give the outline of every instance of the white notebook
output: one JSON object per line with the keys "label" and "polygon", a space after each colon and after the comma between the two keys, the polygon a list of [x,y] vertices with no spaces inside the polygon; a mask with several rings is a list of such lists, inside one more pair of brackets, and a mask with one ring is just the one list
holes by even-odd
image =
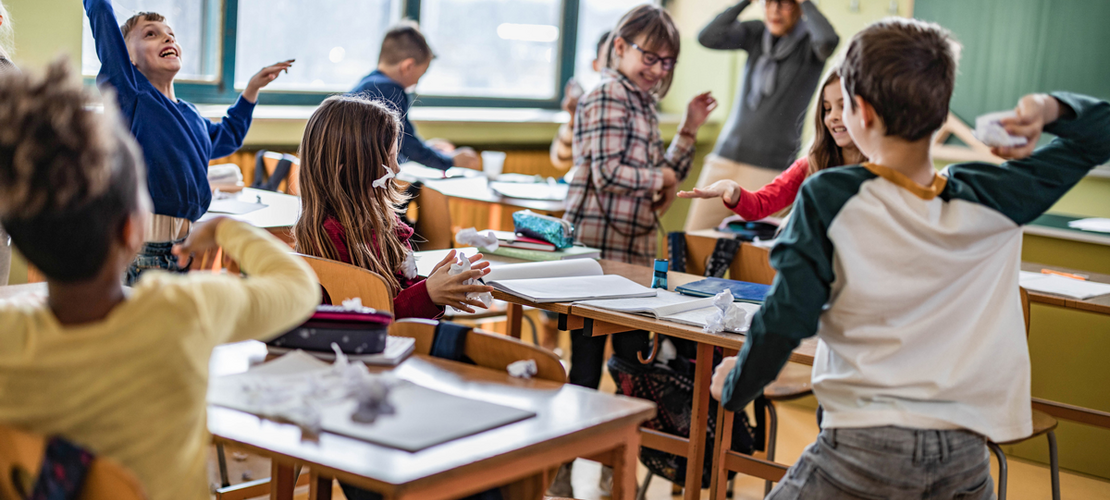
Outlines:
{"label": "white notebook", "polygon": [[[589,306],[623,312],[648,315],[663,320],[702,327],[706,326],[708,318],[718,310],[713,304],[714,297],[701,298],[693,297],[663,290],[659,290],[656,297],[647,298],[581,301],[579,305]],[[744,310],[746,314],[746,319],[742,327],[728,330],[734,333],[746,333],[750,327],[751,319],[756,312],[760,309],[760,305],[740,302],[734,304]]]}
{"label": "white notebook", "polygon": [[1019,277],[1019,284],[1028,290],[1061,295],[1081,300],[1103,295],[1110,294],[1110,284],[1079,280],[1056,275],[1021,271]]}
{"label": "white notebook", "polygon": [[567,302],[607,298],[654,297],[657,291],[618,275],[604,275],[600,263],[591,259],[575,259],[571,260],[550,261],[505,265],[494,268],[484,279],[486,283],[498,290],[538,303]]}

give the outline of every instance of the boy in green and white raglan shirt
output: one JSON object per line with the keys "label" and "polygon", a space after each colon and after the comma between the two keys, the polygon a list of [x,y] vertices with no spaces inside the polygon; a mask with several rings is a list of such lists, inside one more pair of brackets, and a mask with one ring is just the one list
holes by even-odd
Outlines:
{"label": "boy in green and white raglan shirt", "polygon": [[[957,164],[936,175],[930,153],[931,136],[945,122],[955,79],[958,47],[946,30],[936,25],[908,19],[887,19],[869,26],[853,38],[840,71],[845,107],[843,120],[857,147],[874,163],[823,171],[802,185],[791,219],[770,256],[778,275],[738,357],[725,359],[714,374],[712,392],[732,411],[740,410],[772,381],[802,338],[821,336],[813,370],[813,389],[825,411],[821,433],[768,498],[823,498],[850,493],[853,498],[994,498],[986,439],[1002,442],[1031,434],[1030,369],[1018,284],[1023,225],[1042,214],[1094,167],[1110,159],[1110,103],[1068,93],[1028,95],[1019,101],[1016,118],[1002,122],[1010,134],[1028,138],[1028,146],[993,150],[996,155],[1011,159],[1000,166],[982,163]],[[1033,150],[1042,130],[1058,136],[1048,146]]]}

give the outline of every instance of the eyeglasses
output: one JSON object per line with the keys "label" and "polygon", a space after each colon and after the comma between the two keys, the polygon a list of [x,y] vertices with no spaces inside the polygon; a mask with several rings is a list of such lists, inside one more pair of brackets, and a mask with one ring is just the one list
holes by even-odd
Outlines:
{"label": "eyeglasses", "polygon": [[629,45],[642,53],[641,61],[648,66],[653,66],[657,63],[661,63],[661,66],[664,71],[672,71],[677,63],[677,59],[674,57],[663,58],[653,52],[645,50],[634,43],[629,42]]}

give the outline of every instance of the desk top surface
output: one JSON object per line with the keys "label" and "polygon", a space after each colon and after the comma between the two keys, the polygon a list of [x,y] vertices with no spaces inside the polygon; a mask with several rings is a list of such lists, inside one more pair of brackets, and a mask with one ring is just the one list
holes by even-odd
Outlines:
{"label": "desk top surface", "polygon": [[[218,439],[237,443],[266,453],[325,468],[341,477],[353,478],[367,487],[409,484],[444,472],[461,473],[482,469],[484,461],[509,458],[526,452],[527,448],[608,433],[629,426],[636,426],[655,415],[655,405],[647,401],[606,394],[572,385],[540,380],[514,379],[503,372],[417,355],[395,367],[371,370],[388,370],[398,377],[441,392],[535,412],[534,417],[413,453],[389,448],[326,432],[314,440],[306,440],[297,426],[262,419],[248,413],[212,406],[208,410],[208,428]],[[245,371],[250,359],[265,356],[265,346],[257,341],[217,347],[209,364],[212,377]]]}
{"label": "desk top surface", "polygon": [[513,198],[503,196],[490,189],[487,176],[482,175],[435,180],[423,180],[424,185],[437,191],[448,197],[478,201],[488,203],[558,214],[562,214],[566,208],[565,200],[556,201]]}
{"label": "desk top surface", "polygon": [[1045,213],[1023,228],[1023,232],[1028,234],[1110,246],[1110,234],[1091,231],[1086,231],[1069,227],[1068,222],[1085,218],[1085,217],[1054,213]]}
{"label": "desk top surface", "polygon": [[285,228],[292,227],[300,217],[301,211],[301,202],[299,197],[282,193],[252,188],[244,188],[241,192],[235,193],[235,197],[242,201],[253,202],[258,201],[268,206],[248,213],[239,215],[218,214],[208,213],[201,217],[201,221],[217,216],[224,216],[245,222],[257,227],[269,229],[276,228]]}

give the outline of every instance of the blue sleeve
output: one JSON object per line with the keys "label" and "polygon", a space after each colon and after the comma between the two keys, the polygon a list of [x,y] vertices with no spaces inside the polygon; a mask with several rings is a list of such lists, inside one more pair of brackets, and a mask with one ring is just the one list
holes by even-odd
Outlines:
{"label": "blue sleeve", "polygon": [[426,145],[416,132],[414,127],[406,114],[402,116],[403,128],[403,137],[400,151],[402,155],[410,160],[424,165],[428,167],[443,170],[447,170],[453,166],[453,158]]}
{"label": "blue sleeve", "polygon": [[1031,156],[1023,159],[1007,161],[998,166],[979,163],[953,165],[948,169],[947,176],[954,181],[944,195],[975,202],[998,211],[1019,225],[1027,224],[1049,209],[1093,168],[1110,160],[1110,103],[1086,96],[1062,92],[1052,94],[1060,103],[1062,117],[1045,127],[1045,132],[1058,136],[1047,145],[1037,149]]}
{"label": "blue sleeve", "polygon": [[102,66],[97,79],[98,86],[102,87],[107,84],[112,86],[120,99],[131,99],[138,93],[139,79],[144,79],[132,63],[121,31],[109,0],[84,0],[84,4],[94,38],[96,51]]}
{"label": "blue sleeve", "polygon": [[219,123],[208,121],[208,131],[212,144],[212,151],[210,160],[227,156],[240,149],[251,124],[255,104],[240,96],[234,105],[228,109],[227,113]]}
{"label": "blue sleeve", "polygon": [[737,364],[729,374],[722,391],[722,401],[727,410],[739,411],[760,394],[765,386],[774,380],[792,353],[802,340],[817,334],[820,315],[830,296],[831,284],[834,280],[833,261],[834,247],[827,235],[828,228],[839,211],[857,191],[862,182],[873,175],[862,169],[836,169],[813,176],[803,184],[788,222],[770,255],[772,265],[777,271],[772,287],[760,310],[754,317],[744,345],[738,356]]}

